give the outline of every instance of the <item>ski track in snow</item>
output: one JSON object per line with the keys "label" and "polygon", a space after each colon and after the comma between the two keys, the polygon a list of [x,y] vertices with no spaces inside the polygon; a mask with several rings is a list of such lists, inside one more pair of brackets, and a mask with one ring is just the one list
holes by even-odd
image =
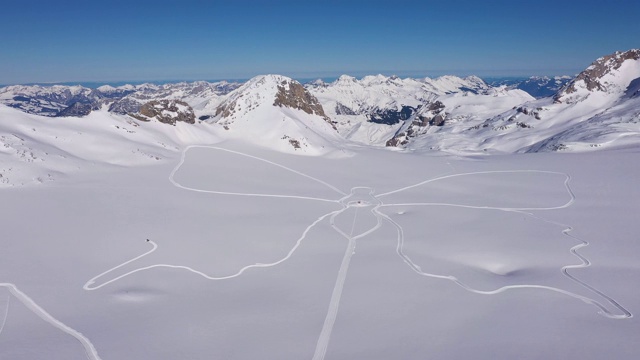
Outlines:
{"label": "ski track in snow", "polygon": [[550,290],[570,296],[597,307],[601,315],[615,319],[631,318],[633,314],[613,299],[597,289],[573,276],[567,271],[571,269],[585,268],[591,265],[590,261],[578,253],[578,249],[588,246],[588,242],[570,234],[572,227],[542,218],[525,211],[536,210],[542,211],[569,208],[575,202],[576,197],[569,184],[571,179],[570,175],[560,172],[536,170],[512,170],[508,171],[490,171],[465,173],[442,176],[376,196],[380,197],[406,190],[439,180],[462,176],[481,174],[512,173],[539,173],[556,174],[565,176],[564,186],[571,198],[564,204],[553,207],[528,208],[524,207],[518,208],[463,205],[446,203],[420,203],[384,204],[380,207],[389,206],[446,206],[486,210],[496,210],[520,213],[550,224],[565,227],[562,234],[581,242],[568,250],[580,260],[581,264],[564,266],[560,269],[564,275],[574,282],[607,300],[612,305],[623,314],[615,314],[609,311],[606,307],[596,300],[561,289],[549,286],[524,284],[506,286],[493,290],[482,290],[476,289],[461,281],[454,276],[448,275],[441,275],[423,272],[420,267],[416,264],[403,252],[404,238],[404,230],[399,224],[383,213],[378,213],[397,228],[398,236],[398,243],[396,252],[412,270],[423,276],[448,280],[452,281],[466,290],[477,294],[492,295],[501,293],[510,289],[529,288],[534,288]]}
{"label": "ski track in snow", "polygon": [[[404,241],[404,232],[401,226],[394,221],[388,216],[381,214],[384,218],[390,222],[396,227],[398,234],[398,243],[396,252],[413,271],[423,276],[452,281],[464,289],[477,294],[488,295],[495,295],[513,289],[531,288],[548,290],[560,293],[581,300],[586,303],[595,306],[599,309],[598,313],[609,318],[616,319],[624,319],[633,317],[632,313],[620,305],[613,299],[587,284],[567,273],[567,269],[572,268],[583,268],[591,265],[588,261],[578,265],[571,265],[565,266],[561,269],[563,274],[573,281],[603,297],[624,314],[614,314],[599,302],[590,298],[580,295],[558,288],[542,285],[525,284],[504,286],[493,290],[479,290],[461,281],[453,275],[445,275],[423,272],[419,265],[415,264],[403,251]],[[570,249],[571,253],[582,259],[585,259],[576,253],[576,250],[581,247],[586,246],[584,242]],[[567,235],[566,230],[562,233]]]}
{"label": "ski track in snow", "polygon": [[332,332],[337,316],[343,289],[351,259],[355,251],[356,243],[355,238],[350,238],[345,252],[332,294],[327,313],[316,347],[312,360],[322,360],[325,358]]}
{"label": "ski track in snow", "polygon": [[[571,179],[568,174],[559,172],[535,170],[511,170],[470,172],[441,176],[381,194],[375,195],[375,189],[367,187],[354,187],[349,195],[335,187],[319,179],[262,158],[214,146],[194,145],[184,148],[179,162],[169,175],[169,181],[176,187],[184,190],[210,194],[282,198],[321,201],[339,204],[342,208],[328,213],[321,216],[305,229],[290,251],[280,260],[270,263],[257,263],[243,267],[234,274],[216,277],[187,266],[166,264],[158,264],[139,268],[94,286],[97,280],[120,268],[138,260],[156,251],[158,246],[154,241],[148,240],[153,248],[90,279],[83,287],[87,291],[96,290],[135,273],[156,268],[170,268],[189,271],[209,280],[225,280],[234,278],[253,268],[266,268],[276,266],[291,258],[311,229],[324,220],[328,218],[331,227],[348,241],[332,294],[323,326],[313,356],[313,360],[321,360],[325,358],[332,332],[337,316],[341,297],[351,259],[355,253],[357,240],[374,232],[382,226],[382,222],[387,221],[397,229],[397,243],[396,252],[409,267],[419,275],[451,281],[469,292],[486,295],[494,295],[513,289],[532,288],[554,291],[578,299],[599,309],[599,314],[614,319],[632,318],[632,314],[613,299],[600,291],[571,275],[568,270],[589,267],[590,261],[578,253],[579,249],[588,245],[589,243],[570,234],[573,229],[569,226],[544,219],[525,211],[534,210],[542,211],[562,209],[571,206],[576,198],[569,184]],[[593,299],[558,288],[548,286],[523,284],[506,286],[492,290],[479,290],[459,280],[453,275],[442,275],[424,272],[403,252],[404,242],[404,229],[390,217],[379,210],[389,206],[446,206],[486,210],[495,210],[520,213],[547,223],[564,227],[563,234],[580,242],[569,251],[580,260],[580,264],[563,266],[560,271],[569,279],[605,299],[623,314],[614,314],[599,302]],[[436,181],[463,176],[486,174],[505,174],[508,173],[537,173],[565,175],[564,186],[570,198],[566,203],[558,206],[534,208],[521,208],[478,206],[444,203],[421,203],[385,204],[379,199],[385,196],[404,191]],[[208,148],[247,157],[267,163],[317,182],[344,196],[337,200],[279,194],[269,194],[225,192],[192,188],[182,185],[175,180],[175,175],[184,164],[187,152],[193,148]],[[358,216],[358,207],[372,206],[369,212],[376,218],[376,225],[357,236],[353,236]],[[94,359],[99,359],[90,342],[80,334],[47,315],[52,319],[51,323],[80,340]],[[352,206],[355,210],[350,233],[346,233],[335,224],[335,219]],[[361,205],[358,200],[357,204],[347,203],[347,199],[355,195],[356,190],[369,190],[369,195],[378,203]],[[33,311],[38,314],[47,313],[32,303],[43,312]]]}
{"label": "ski track in snow", "polygon": [[317,224],[336,212],[334,212],[323,215],[306,228],[302,235],[297,241],[292,249],[280,260],[270,263],[258,263],[242,267],[240,270],[233,274],[222,276],[213,276],[187,266],[166,264],[157,264],[136,269],[114,278],[94,287],[93,285],[98,279],[120,268],[152,253],[158,249],[158,244],[151,240],[147,241],[152,245],[152,249],[144,253],[106,271],[94,277],[85,283],[83,290],[93,291],[101,288],[116,281],[136,273],[156,268],[168,268],[184,270],[191,272],[209,280],[225,280],[234,278],[240,276],[246,271],[253,268],[266,268],[278,265],[289,259],[298,248],[310,230]]}
{"label": "ski track in snow", "polygon": [[[340,201],[343,209],[333,214],[330,220],[331,227],[349,241],[341,264],[333,291],[325,320],[314,353],[313,360],[322,360],[325,358],[331,335],[337,316],[340,302],[347,274],[351,259],[355,253],[356,244],[356,240],[366,236],[374,232],[380,228],[382,224],[380,216],[376,216],[377,221],[375,226],[360,235],[353,236],[357,217],[357,213],[359,206],[355,206],[355,213],[351,228],[350,234],[344,233],[335,223],[335,218],[348,209],[350,205],[345,203],[347,199],[353,195],[355,190],[364,189],[369,189],[369,195],[373,196],[373,189],[361,187],[352,188],[352,194],[344,197]],[[374,216],[376,215],[374,206],[370,211]]]}
{"label": "ski track in snow", "polygon": [[330,202],[338,202],[334,200],[311,197],[297,196],[290,195],[276,194],[245,193],[227,192],[200,189],[187,187],[179,183],[174,179],[175,175],[184,163],[188,150],[195,148],[208,148],[227,152],[261,161],[275,166],[285,170],[304,177],[321,184],[342,195],[347,195],[342,191],[335,187],[321,180],[298,171],[290,168],[265,159],[239,152],[218,147],[199,145],[192,145],[185,148],[181,154],[181,158],[177,166],[172,171],[169,177],[169,181],[175,186],[182,189],[196,192],[226,195],[231,195],[255,197],[264,197],[285,198],[311,200]]}
{"label": "ski track in snow", "polygon": [[4,314],[2,318],[2,322],[0,326],[0,335],[1,335],[7,320],[9,308],[10,300],[10,295],[7,295],[6,300],[6,304]]}
{"label": "ski track in snow", "polygon": [[19,289],[15,284],[9,283],[0,283],[0,286],[7,288],[12,295],[22,302],[23,305],[43,320],[62,331],[73,337],[81,343],[84,348],[86,355],[89,360],[101,360],[93,344],[81,333],[71,328],[55,318]]}

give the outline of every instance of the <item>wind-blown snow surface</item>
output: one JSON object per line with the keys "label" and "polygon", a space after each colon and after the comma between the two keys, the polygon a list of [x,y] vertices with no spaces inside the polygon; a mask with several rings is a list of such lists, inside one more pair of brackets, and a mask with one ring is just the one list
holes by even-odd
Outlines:
{"label": "wind-blown snow surface", "polygon": [[[98,112],[82,119],[65,119],[65,130],[10,109],[0,110],[20,125],[2,123],[16,138],[3,139],[3,178],[20,187],[4,186],[0,208],[2,230],[0,263],[0,358],[7,359],[337,359],[538,359],[542,358],[635,359],[640,355],[638,311],[640,307],[638,223],[640,154],[636,149],[570,154],[552,153],[465,157],[434,153],[405,153],[347,146],[324,156],[297,156],[250,146],[238,140],[219,142],[205,124],[169,126],[153,122],[137,128],[120,117]],[[52,174],[52,180],[33,187],[30,180]],[[99,127],[100,138],[88,137],[87,126]],[[208,146],[186,147],[207,140]]]}

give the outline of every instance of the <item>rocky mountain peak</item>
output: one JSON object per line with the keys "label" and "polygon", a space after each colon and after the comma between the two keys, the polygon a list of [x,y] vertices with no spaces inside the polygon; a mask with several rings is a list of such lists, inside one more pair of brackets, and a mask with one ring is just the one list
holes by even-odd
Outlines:
{"label": "rocky mountain peak", "polygon": [[278,91],[277,91],[273,105],[275,106],[284,107],[301,110],[309,114],[314,114],[322,117],[329,122],[329,119],[325,113],[323,108],[316,97],[312,95],[298,82],[293,80],[291,81],[283,81],[277,86]]}
{"label": "rocky mountain peak", "polygon": [[314,96],[301,84],[297,81],[287,77],[279,75],[263,75],[252,79],[229,95],[227,99],[218,106],[214,116],[230,120],[236,118],[244,116],[249,112],[264,106],[271,106],[299,110],[311,115],[318,115],[336,129],[330,118],[326,115],[324,110],[318,99]]}
{"label": "rocky mountain peak", "polygon": [[618,51],[612,54],[600,58],[595,61],[587,68],[578,75],[574,80],[570,82],[557,93],[554,97],[554,102],[563,102],[564,98],[569,95],[578,92],[581,87],[591,92],[596,91],[605,92],[609,90],[609,85],[603,79],[607,76],[620,69],[625,62],[630,61],[635,61],[640,60],[640,49],[633,49],[628,51],[622,52]]}

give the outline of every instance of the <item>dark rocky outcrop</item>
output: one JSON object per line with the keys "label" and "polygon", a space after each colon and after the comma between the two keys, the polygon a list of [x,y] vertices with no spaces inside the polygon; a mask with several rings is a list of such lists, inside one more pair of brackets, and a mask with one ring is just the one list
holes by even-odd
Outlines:
{"label": "dark rocky outcrop", "polygon": [[216,117],[220,116],[223,118],[228,118],[235,112],[236,102],[235,100],[230,102],[222,104],[218,107],[217,108],[214,116]]}
{"label": "dark rocky outcrop", "polygon": [[445,122],[445,115],[441,114],[437,114],[431,119],[428,122],[430,126],[444,126]]}
{"label": "dark rocky outcrop", "polygon": [[321,116],[325,118],[327,117],[323,109],[318,100],[305,89],[300,83],[292,81],[283,81],[278,87],[275,100],[273,105],[275,106],[292,108],[301,110],[309,114],[313,114]]}
{"label": "dark rocky outcrop", "polygon": [[64,109],[59,112],[54,116],[59,117],[82,117],[87,115],[91,113],[91,111],[96,110],[98,106],[88,103],[76,102]]}
{"label": "dark rocky outcrop", "polygon": [[631,81],[625,92],[626,97],[631,98],[635,97],[640,96],[640,78],[638,78]]}
{"label": "dark rocky outcrop", "polygon": [[403,132],[397,134],[392,138],[386,142],[385,146],[390,147],[394,147],[403,146],[407,144],[408,144],[407,135],[406,137],[407,134]]}
{"label": "dark rocky outcrop", "polygon": [[108,111],[119,114],[126,114],[137,113],[142,105],[142,103],[131,98],[126,97],[112,103],[109,107]]}
{"label": "dark rocky outcrop", "polygon": [[338,102],[336,105],[335,110],[336,114],[339,115],[357,115],[357,113],[355,111],[348,107]]}
{"label": "dark rocky outcrop", "polygon": [[368,119],[367,121],[379,124],[393,125],[409,119],[418,109],[410,106],[402,106],[400,110],[394,109],[376,109],[367,115]]}
{"label": "dark rocky outcrop", "polygon": [[429,127],[441,127],[445,125],[447,120],[447,114],[445,111],[445,105],[439,101],[435,101],[418,108],[417,113],[413,116],[413,120],[409,123],[402,126],[394,136],[386,142],[386,146],[391,147],[398,147],[407,145],[411,139],[426,134]]}
{"label": "dark rocky outcrop", "polygon": [[178,100],[153,100],[142,105],[137,113],[129,114],[131,116],[139,120],[145,121],[149,121],[153,119],[166,124],[174,125],[178,122],[183,122],[191,124],[195,124],[195,115],[193,110],[186,102]]}
{"label": "dark rocky outcrop", "polygon": [[540,114],[541,108],[531,109],[524,106],[519,106],[521,107],[516,108],[516,112],[535,117],[538,120],[542,119]]}
{"label": "dark rocky outcrop", "polygon": [[278,88],[273,106],[286,107],[301,110],[308,114],[313,114],[321,117],[335,129],[336,129],[335,124],[325,113],[323,108],[316,97],[310,94],[301,84],[296,81],[282,81]]}

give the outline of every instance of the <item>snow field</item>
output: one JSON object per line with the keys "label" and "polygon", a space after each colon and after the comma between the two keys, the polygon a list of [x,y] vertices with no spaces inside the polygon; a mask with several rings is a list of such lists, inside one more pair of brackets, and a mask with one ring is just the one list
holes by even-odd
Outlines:
{"label": "snow field", "polygon": [[[337,359],[365,356],[380,360],[402,352],[402,356],[455,354],[455,358],[510,343],[496,358],[514,356],[514,346],[525,359],[554,354],[571,357],[580,346],[579,352],[628,358],[639,351],[631,337],[639,327],[635,317],[619,321],[598,315],[598,311],[625,318],[625,313],[608,299],[633,313],[639,289],[626,279],[639,271],[634,260],[639,250],[631,235],[636,224],[632,219],[638,193],[632,183],[638,154],[630,151],[566,156],[540,154],[487,157],[422,156],[373,150],[352,150],[351,157],[297,157],[230,142],[212,147],[190,147],[153,167],[102,167],[102,173],[80,173],[56,185],[5,192],[6,239],[23,239],[6,242],[0,264],[3,275],[55,319],[87,338],[102,359],[238,358]],[[0,339],[32,327],[47,329],[53,324],[6,322]],[[60,330],[69,341],[55,342],[60,351],[88,357],[76,338]],[[6,319],[34,313],[13,311],[19,299],[10,294]],[[25,218],[38,219],[39,227],[22,227]],[[4,354],[15,353],[15,347],[0,347]],[[227,192],[276,196],[237,196]],[[561,328],[565,332],[549,334],[547,328]],[[530,338],[540,339],[548,345],[541,348]],[[575,252],[592,263],[588,268]],[[600,339],[585,345],[583,338]],[[33,351],[50,351],[36,345]],[[494,291],[512,285],[507,291]]]}

